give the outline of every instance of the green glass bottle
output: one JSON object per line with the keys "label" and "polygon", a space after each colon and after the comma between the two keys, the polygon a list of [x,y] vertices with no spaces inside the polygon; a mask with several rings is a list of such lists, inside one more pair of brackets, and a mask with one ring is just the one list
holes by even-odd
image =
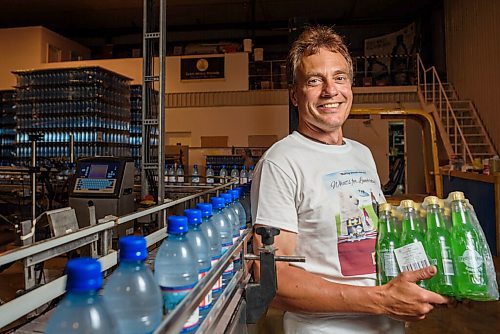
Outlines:
{"label": "green glass bottle", "polygon": [[471,216],[466,204],[464,194],[458,191],[450,193],[452,222],[452,250],[456,258],[455,265],[458,297],[477,300],[488,299],[488,280],[483,256],[477,233],[471,222]]}
{"label": "green glass bottle", "polygon": [[383,203],[379,205],[379,217],[378,226],[379,226],[376,250],[377,256],[377,281],[380,286],[387,283],[399,274],[399,270],[394,253],[395,248],[399,247],[399,237],[396,230],[395,219],[391,214],[392,208],[391,204],[387,203]]}
{"label": "green glass bottle", "polygon": [[[419,224],[419,219],[417,211],[415,209],[415,205],[414,201],[410,200],[402,200],[400,205],[403,210],[402,227],[402,232],[400,242],[400,246],[404,246],[413,243],[421,242],[423,246],[425,244],[425,240],[424,236],[421,231]],[[420,281],[416,283],[423,288],[428,288],[428,285],[426,281]]]}
{"label": "green glass bottle", "polygon": [[425,248],[427,254],[432,265],[436,265],[437,273],[428,281],[430,290],[443,295],[451,296],[455,296],[455,280],[453,255],[451,248],[451,236],[446,228],[443,220],[439,203],[439,199],[435,196],[429,196],[424,199],[427,214],[426,218],[427,228]]}

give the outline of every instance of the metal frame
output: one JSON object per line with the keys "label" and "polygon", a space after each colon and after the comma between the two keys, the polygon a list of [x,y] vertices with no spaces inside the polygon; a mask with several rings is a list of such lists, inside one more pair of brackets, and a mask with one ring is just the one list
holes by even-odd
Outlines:
{"label": "metal frame", "polygon": [[[152,191],[156,196],[158,204],[163,204],[165,199],[165,187],[163,177],[165,170],[165,97],[166,51],[166,0],[144,0],[143,7],[143,76],[142,99],[142,127],[141,168],[141,191],[142,197]],[[155,130],[157,130],[158,138],[158,155],[154,156],[154,146],[153,142]],[[160,211],[158,227],[164,226],[164,218]],[[155,67],[155,56],[159,57],[159,69]],[[159,92],[157,104],[155,100],[155,91]],[[155,7],[158,1],[160,9],[159,14]]]}
{"label": "metal frame", "polygon": [[[416,109],[396,110],[380,109],[368,108],[370,109],[357,108],[353,108],[350,113],[349,118],[365,118],[371,115],[379,115],[383,118],[388,119],[401,119],[412,118],[417,119],[422,126],[422,138],[423,140],[422,145],[424,160],[424,173],[426,185],[426,190],[429,194],[435,192],[438,197],[443,197],[442,177],[440,172],[437,143],[436,126],[434,120],[430,114],[422,110]],[[428,156],[429,154],[427,144],[425,140],[425,124],[428,124],[431,144],[430,151],[431,156],[432,172],[429,170],[428,161]],[[431,178],[433,174],[435,184],[433,189],[430,178]]]}
{"label": "metal frame", "polygon": [[[98,254],[102,267],[102,271],[106,271],[116,265],[118,261],[117,252],[111,248],[108,239],[112,229],[117,226],[154,213],[165,214],[165,210],[179,204],[198,198],[214,194],[218,195],[219,191],[231,188],[236,184],[236,179],[179,199],[121,217],[101,218],[98,224],[81,229],[76,232],[42,241],[0,254],[0,265],[6,264],[21,260],[31,264],[58,256],[64,250],[76,249],[84,243],[101,241]],[[26,315],[63,294],[65,290],[66,275],[38,287],[0,306],[0,328],[8,325],[19,318]],[[231,259],[230,255],[234,255],[241,249],[247,250],[243,245],[249,237],[249,229],[239,240],[237,244],[232,247],[218,264],[202,282],[202,287],[195,286],[196,291],[202,291],[189,299],[196,307],[204,296],[201,292],[213,286],[214,275],[225,268]],[[166,227],[145,236],[148,247],[162,241],[166,236]],[[180,318],[175,318],[175,322],[183,320]],[[186,311],[177,311],[184,315]],[[100,240],[94,241],[96,235]],[[189,308],[194,306],[190,305],[185,306]],[[207,284],[207,280],[213,284]],[[223,262],[227,259],[227,263]]]}

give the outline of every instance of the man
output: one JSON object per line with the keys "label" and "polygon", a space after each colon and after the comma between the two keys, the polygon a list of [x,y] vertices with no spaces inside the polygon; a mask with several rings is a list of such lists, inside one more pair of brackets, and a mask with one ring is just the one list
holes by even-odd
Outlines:
{"label": "man", "polygon": [[[347,48],[340,37],[329,27],[312,27],[305,30],[291,48],[287,63],[287,67],[291,82],[290,96],[299,113],[298,130],[274,145],[267,151],[257,165],[252,186],[252,215],[255,224],[281,228],[281,234],[274,239],[278,255],[299,255],[307,257],[304,264],[277,263],[278,292],[273,305],[285,310],[284,325],[285,333],[404,333],[404,322],[422,319],[438,304],[447,304],[449,299],[419,287],[414,282],[432,277],[436,271],[436,267],[429,267],[413,272],[403,273],[386,285],[375,286],[376,268],[373,260],[377,233],[376,205],[384,200],[372,155],[367,147],[343,137],[342,126],[349,114],[353,101],[352,87],[353,74],[352,63]],[[260,238],[256,237],[256,246],[260,246]]]}

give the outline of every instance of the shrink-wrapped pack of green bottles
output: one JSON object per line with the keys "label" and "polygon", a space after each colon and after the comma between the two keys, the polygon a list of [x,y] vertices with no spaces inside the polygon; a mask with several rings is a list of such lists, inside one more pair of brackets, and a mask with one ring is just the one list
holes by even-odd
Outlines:
{"label": "shrink-wrapped pack of green bottles", "polygon": [[429,280],[417,282],[420,286],[431,291],[458,299],[467,299],[480,301],[497,300],[499,296],[495,270],[490,250],[483,232],[473,208],[465,197],[463,193],[457,191],[450,193],[446,199],[441,199],[435,196],[427,196],[422,203],[417,203],[411,200],[402,200],[399,206],[395,207],[388,203],[384,203],[379,206],[379,231],[376,249],[377,255],[377,280],[379,285],[385,284],[396,277],[402,271],[416,270],[431,265],[437,266],[437,274]]}

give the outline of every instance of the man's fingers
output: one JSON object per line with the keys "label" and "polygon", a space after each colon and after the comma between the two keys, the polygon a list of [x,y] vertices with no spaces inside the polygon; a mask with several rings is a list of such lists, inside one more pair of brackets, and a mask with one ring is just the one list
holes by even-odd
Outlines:
{"label": "man's fingers", "polygon": [[416,283],[416,282],[428,279],[432,277],[436,274],[437,270],[435,266],[429,266],[424,268],[414,271],[405,272],[404,274],[406,278],[409,282]]}

